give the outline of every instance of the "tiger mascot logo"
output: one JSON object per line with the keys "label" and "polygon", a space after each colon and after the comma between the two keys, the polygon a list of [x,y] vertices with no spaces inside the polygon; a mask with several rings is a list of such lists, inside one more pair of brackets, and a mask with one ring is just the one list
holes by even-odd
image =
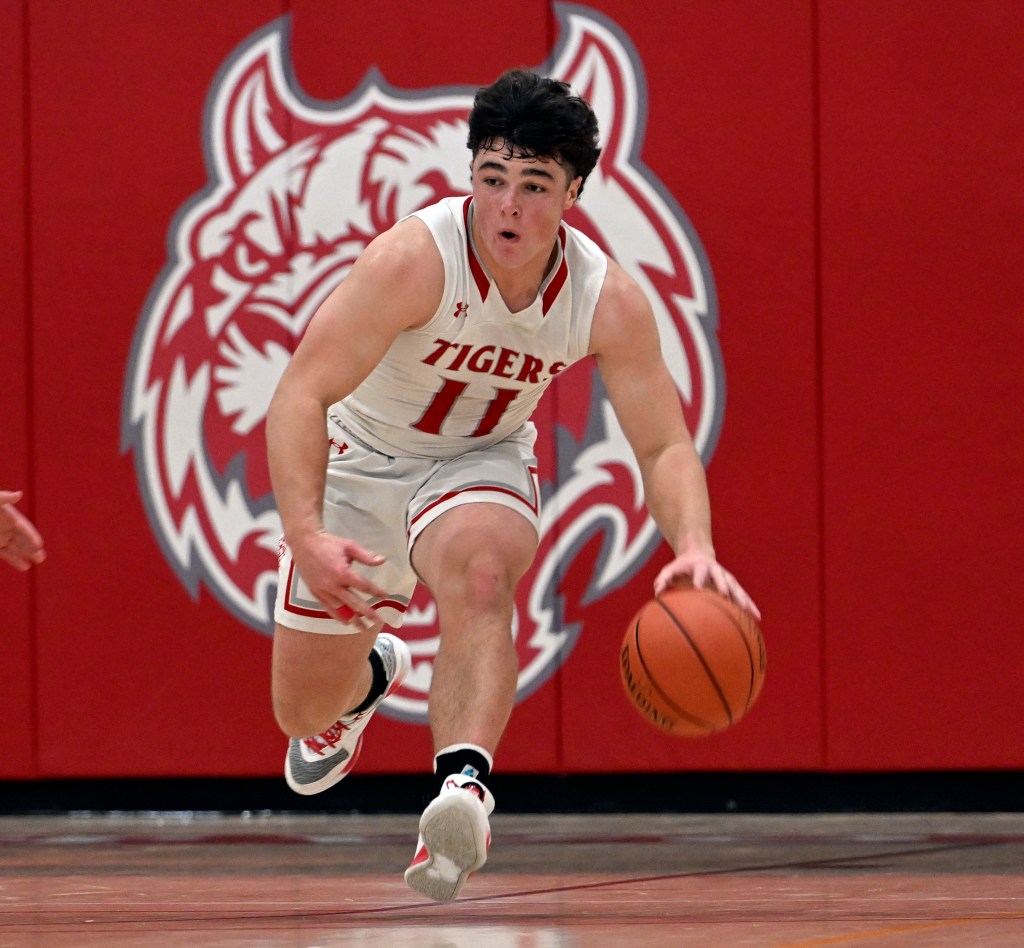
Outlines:
{"label": "tiger mascot logo", "polygon": [[[345,100],[328,104],[310,100],[296,85],[289,63],[288,19],[282,17],[245,41],[223,66],[210,91],[204,131],[209,183],[182,208],[169,228],[169,258],[144,304],[127,369],[122,416],[123,447],[133,455],[146,511],[165,556],[194,598],[202,585],[246,626],[271,634],[280,526],[265,461],[264,421],[275,385],[312,314],[374,236],[404,216],[444,197],[468,193],[467,118],[475,88],[392,90],[374,69]],[[561,40],[542,72],[568,83],[593,105],[600,123],[604,152],[568,222],[591,236],[643,286],[654,305],[664,351],[699,451],[707,462],[721,428],[725,380],[717,341],[714,288],[705,255],[684,213],[640,159],[646,95],[642,70],[630,42],[612,22],[581,6],[557,5]],[[514,627],[520,663],[518,700],[538,689],[570,654],[580,629],[563,608],[566,583],[592,604],[628,582],[661,544],[657,529],[646,511],[638,469],[592,365],[584,361],[556,383],[560,415],[554,426],[539,426],[538,456],[559,459],[542,484],[544,507],[540,548],[534,566],[520,584]],[[437,640],[436,611],[427,592],[415,595],[402,630],[413,651],[414,670],[384,711],[403,720],[423,722]]]}

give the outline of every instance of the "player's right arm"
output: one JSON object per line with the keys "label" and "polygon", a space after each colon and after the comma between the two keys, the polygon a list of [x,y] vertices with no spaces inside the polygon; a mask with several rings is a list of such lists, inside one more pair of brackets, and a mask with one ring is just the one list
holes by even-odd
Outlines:
{"label": "player's right arm", "polygon": [[346,606],[370,620],[375,617],[362,596],[384,596],[384,592],[350,569],[352,560],[374,565],[378,560],[353,540],[329,536],[323,528],[322,513],[327,455],[326,414],[329,406],[352,392],[371,372],[400,332],[426,322],[433,315],[443,292],[444,275],[441,257],[425,223],[410,217],[375,239],[358,259],[347,276],[318,309],[280,380],[267,412],[266,433],[270,477],[286,540],[300,574],[315,596],[331,611]]}

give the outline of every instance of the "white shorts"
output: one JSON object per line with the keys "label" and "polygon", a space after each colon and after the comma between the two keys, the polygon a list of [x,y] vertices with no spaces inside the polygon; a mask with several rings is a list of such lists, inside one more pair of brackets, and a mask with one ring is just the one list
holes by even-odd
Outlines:
{"label": "white shorts", "polygon": [[[327,467],[323,519],[327,532],[354,540],[363,547],[386,557],[382,565],[369,567],[356,563],[353,568],[372,577],[374,583],[389,593],[387,597],[371,602],[384,623],[399,628],[418,581],[409,557],[415,541],[425,527],[447,511],[464,504],[479,502],[505,505],[528,519],[539,534],[540,497],[536,458],[533,451],[535,431],[530,424],[507,440],[448,459],[396,458],[374,451],[329,419],[330,455]],[[313,596],[294,566],[290,550],[282,539],[280,546],[275,621],[283,626],[309,632],[344,634],[359,631],[329,614]]]}

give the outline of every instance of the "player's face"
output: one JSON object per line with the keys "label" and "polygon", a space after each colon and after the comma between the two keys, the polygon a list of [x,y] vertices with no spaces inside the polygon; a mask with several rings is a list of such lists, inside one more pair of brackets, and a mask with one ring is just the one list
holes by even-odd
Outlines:
{"label": "player's face", "polygon": [[570,179],[566,168],[553,159],[510,157],[499,141],[493,149],[479,151],[471,164],[474,205],[474,237],[477,247],[488,259],[484,262],[501,268],[514,269],[535,264],[546,266],[564,213],[575,203],[581,178]]}

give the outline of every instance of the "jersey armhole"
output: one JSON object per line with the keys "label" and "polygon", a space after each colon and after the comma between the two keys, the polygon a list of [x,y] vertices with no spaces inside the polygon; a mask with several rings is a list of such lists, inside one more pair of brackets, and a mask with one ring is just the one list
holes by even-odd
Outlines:
{"label": "jersey armhole", "polygon": [[584,286],[577,291],[574,290],[573,306],[576,311],[573,317],[573,344],[577,350],[575,354],[576,358],[581,360],[591,355],[591,342],[594,320],[607,277],[608,267],[607,257],[602,254],[600,265],[588,274]]}
{"label": "jersey armhole", "polygon": [[421,326],[417,327],[416,331],[423,332],[431,330],[443,315],[454,309],[457,287],[451,271],[451,264],[444,250],[442,235],[438,232],[445,222],[438,211],[445,215],[450,215],[450,210],[444,205],[434,205],[411,214],[421,220],[428,229],[441,260],[444,273],[444,287],[438,307],[430,318]]}

